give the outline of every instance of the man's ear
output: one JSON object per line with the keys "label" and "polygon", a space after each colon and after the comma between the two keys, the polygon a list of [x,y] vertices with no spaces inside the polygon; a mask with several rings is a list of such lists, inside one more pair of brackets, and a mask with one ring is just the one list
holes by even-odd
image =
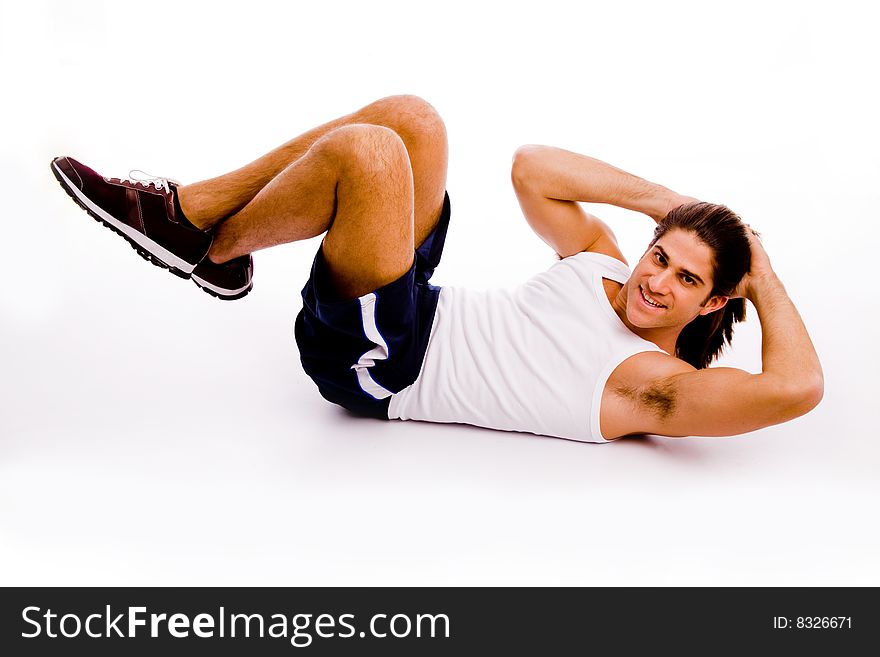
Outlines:
{"label": "man's ear", "polygon": [[701,315],[706,315],[712,312],[722,309],[727,303],[730,297],[728,296],[714,295],[708,300],[699,313]]}

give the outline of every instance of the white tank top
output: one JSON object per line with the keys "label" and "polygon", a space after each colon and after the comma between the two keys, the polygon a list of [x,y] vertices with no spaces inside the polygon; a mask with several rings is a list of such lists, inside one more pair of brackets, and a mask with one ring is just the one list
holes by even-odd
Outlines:
{"label": "white tank top", "polygon": [[607,379],[621,362],[635,353],[663,350],[631,332],[612,309],[601,282],[604,277],[624,284],[631,274],[627,266],[617,259],[602,254],[582,252],[555,262],[551,267],[514,289],[478,290],[448,286],[442,287],[422,368],[415,382],[391,397],[388,413],[389,419],[463,423],[496,429],[528,432],[587,442],[607,442],[600,430],[600,403]]}

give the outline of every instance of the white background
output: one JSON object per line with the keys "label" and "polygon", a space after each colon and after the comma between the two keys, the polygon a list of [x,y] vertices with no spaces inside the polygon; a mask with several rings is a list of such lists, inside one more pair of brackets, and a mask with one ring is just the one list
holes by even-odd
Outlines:
{"label": "white background", "polygon": [[[0,320],[0,584],[236,585],[441,584],[652,585],[880,585],[878,522],[880,443],[876,432],[878,152],[877,40],[869,2],[506,2],[502,3],[2,2],[0,15],[2,242],[3,279]],[[422,95],[444,115],[450,139],[451,230],[435,284],[514,285],[549,266],[553,256],[523,221],[509,182],[510,155],[522,143],[547,143],[586,153],[689,195],[727,204],[762,232],[774,265],[805,320],[824,364],[827,395],[817,410],[794,422],[733,439],[642,439],[595,445],[459,426],[357,420],[324,401],[301,370],[292,324],[317,240],[257,252],[254,291],[240,302],[221,302],[138,258],[121,239],[89,218],[59,188],[48,168],[52,156],[69,154],[107,175],[126,175],[131,168],[192,182],[232,170],[318,123],[397,92]],[[589,208],[613,226],[631,263],[646,245],[653,223],[646,217],[608,206]],[[752,313],[725,364],[760,370],[760,329]]]}

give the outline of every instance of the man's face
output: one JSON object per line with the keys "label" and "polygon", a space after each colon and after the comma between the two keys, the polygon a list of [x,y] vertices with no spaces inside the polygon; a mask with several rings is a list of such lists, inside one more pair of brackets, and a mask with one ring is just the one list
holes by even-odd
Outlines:
{"label": "man's face", "polygon": [[631,323],[640,328],[682,327],[699,315],[704,315],[719,309],[726,304],[727,297],[715,296],[708,298],[713,286],[713,255],[710,248],[689,231],[672,229],[647,250],[636,266],[628,282],[626,316]]}

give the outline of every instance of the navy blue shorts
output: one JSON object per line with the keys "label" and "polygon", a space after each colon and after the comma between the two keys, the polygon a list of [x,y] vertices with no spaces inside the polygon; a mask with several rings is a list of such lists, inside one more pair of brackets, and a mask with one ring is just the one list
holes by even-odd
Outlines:
{"label": "navy blue shorts", "polygon": [[359,415],[387,419],[390,396],[414,382],[421,369],[441,289],[428,282],[441,259],[451,212],[450,200],[447,192],[440,218],[434,229],[416,251],[413,264],[408,272],[393,282],[354,300],[333,300],[332,287],[322,249],[315,256],[309,278],[302,291],[303,307],[295,321],[295,336],[304,370],[315,381],[322,397]]}

